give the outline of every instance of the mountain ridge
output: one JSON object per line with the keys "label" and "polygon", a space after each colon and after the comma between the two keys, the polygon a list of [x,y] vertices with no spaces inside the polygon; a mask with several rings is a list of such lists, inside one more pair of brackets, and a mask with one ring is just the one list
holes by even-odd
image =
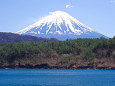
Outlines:
{"label": "mountain ridge", "polygon": [[50,39],[38,37],[27,35],[21,35],[13,33],[0,32],[0,40],[1,38],[0,43],[10,43],[23,42],[47,42],[45,41],[49,42],[54,41],[58,41],[58,40],[54,38],[50,38]]}
{"label": "mountain ridge", "polygon": [[46,38],[52,38],[52,37],[57,39],[60,40],[65,40],[69,38],[69,39],[84,38],[98,38],[102,37],[109,38],[105,36],[99,33],[98,33],[91,28],[83,24],[79,21],[73,17],[68,14],[68,13],[61,11],[55,11],[57,12],[52,12],[47,16],[42,18],[42,19],[35,23],[17,32],[17,33],[22,34],[26,35],[24,34],[26,34]]}

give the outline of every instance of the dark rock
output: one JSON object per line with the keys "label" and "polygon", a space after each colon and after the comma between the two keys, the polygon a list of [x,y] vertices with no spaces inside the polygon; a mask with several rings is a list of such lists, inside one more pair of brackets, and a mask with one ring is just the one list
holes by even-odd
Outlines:
{"label": "dark rock", "polygon": [[45,63],[44,64],[36,65],[35,64],[34,68],[39,68],[39,69],[43,68],[46,69],[50,68],[49,64]]}

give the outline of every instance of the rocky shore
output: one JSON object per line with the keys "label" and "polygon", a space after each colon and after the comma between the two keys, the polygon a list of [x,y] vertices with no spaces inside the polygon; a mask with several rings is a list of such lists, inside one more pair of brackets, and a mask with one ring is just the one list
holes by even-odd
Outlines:
{"label": "rocky shore", "polygon": [[115,64],[110,64],[108,65],[104,63],[96,63],[94,64],[90,63],[86,63],[79,65],[81,64],[66,64],[52,65],[47,63],[44,63],[40,64],[34,64],[36,65],[32,64],[22,64],[14,65],[16,64],[4,65],[0,65],[0,69],[7,69],[5,68],[14,69],[114,69],[115,71]]}

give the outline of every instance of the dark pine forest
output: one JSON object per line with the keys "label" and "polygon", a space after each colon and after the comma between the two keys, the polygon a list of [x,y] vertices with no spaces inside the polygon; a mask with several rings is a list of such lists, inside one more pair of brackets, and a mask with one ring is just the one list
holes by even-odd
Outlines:
{"label": "dark pine forest", "polygon": [[108,39],[106,39],[102,37],[103,38],[97,39],[73,39],[75,40],[68,39],[65,41],[59,41],[47,42],[49,41],[41,42],[26,42],[8,43],[0,43],[0,68],[7,68],[5,67],[14,68],[76,68],[85,68],[110,69],[115,69],[115,37]]}

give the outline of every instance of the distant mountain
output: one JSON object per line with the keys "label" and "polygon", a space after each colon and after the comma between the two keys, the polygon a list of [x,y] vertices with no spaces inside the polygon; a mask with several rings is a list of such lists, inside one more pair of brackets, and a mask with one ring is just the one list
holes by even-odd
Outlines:
{"label": "distant mountain", "polygon": [[49,38],[51,39],[45,38],[37,37],[26,35],[22,35],[11,33],[0,32],[0,43],[10,43],[23,42],[43,42],[48,41],[49,42],[54,41],[58,41],[58,40],[54,38]]}
{"label": "distant mountain", "polygon": [[24,34],[36,36],[46,38],[55,38],[61,40],[66,40],[67,38],[69,39],[84,38],[98,38],[102,37],[109,38],[101,34],[94,31],[94,30],[78,21],[78,20],[71,16],[67,13],[62,11],[55,11],[57,12],[53,12],[51,13],[47,16],[43,18],[37,22],[17,32],[17,33],[22,34]]}

